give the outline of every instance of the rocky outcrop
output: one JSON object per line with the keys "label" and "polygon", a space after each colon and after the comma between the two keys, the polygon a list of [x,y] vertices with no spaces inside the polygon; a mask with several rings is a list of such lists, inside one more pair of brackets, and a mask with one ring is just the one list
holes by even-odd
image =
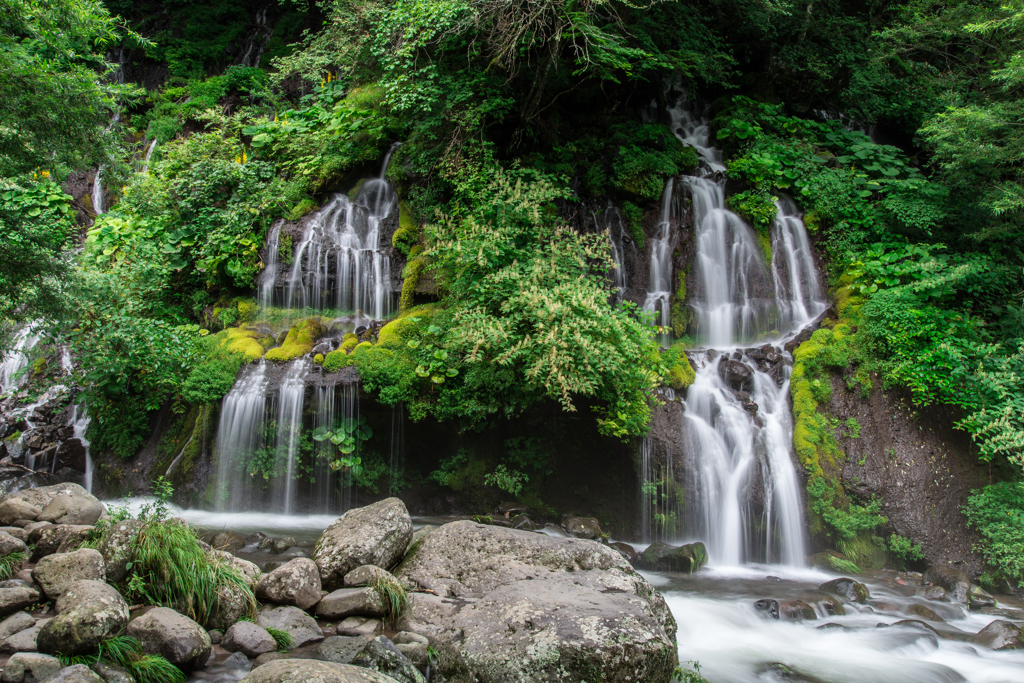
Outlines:
{"label": "rocky outcrop", "polygon": [[368,506],[350,510],[324,531],[317,543],[313,553],[313,559],[319,569],[321,582],[325,589],[330,590],[341,587],[346,574],[363,565],[372,565],[388,569],[401,559],[412,537],[412,522],[404,503],[397,498],[389,498]]}
{"label": "rocky outcrop", "polygon": [[159,654],[176,666],[185,670],[190,670],[204,667],[211,656],[212,644],[206,630],[193,620],[169,608],[158,607],[130,621],[126,634],[139,640],[145,652]]}
{"label": "rocky outcrop", "polygon": [[313,561],[307,558],[295,558],[260,578],[255,587],[256,596],[259,600],[284,605],[293,605],[305,610],[317,604],[321,598],[321,582],[318,567]]}
{"label": "rocky outcrop", "polygon": [[115,523],[108,533],[104,535],[102,543],[98,549],[103,557],[108,580],[114,583],[120,582],[126,578],[128,573],[127,566],[132,557],[132,543],[143,525],[141,521],[129,519]]}
{"label": "rocky outcrop", "polygon": [[409,585],[435,592],[410,594],[410,606],[395,627],[427,636],[441,654],[441,674],[470,671],[479,679],[496,683],[518,681],[606,680],[668,683],[676,664],[675,622],[662,597],[615,551],[592,541],[553,538],[544,535],[463,521],[444,525],[423,539],[394,574]]}
{"label": "rocky outcrop", "polygon": [[80,580],[106,581],[105,567],[102,555],[94,549],[82,549],[72,552],[54,554],[41,558],[32,572],[33,579],[41,588],[48,599],[55,601],[73,584]]}
{"label": "rocky outcrop", "polygon": [[55,609],[57,615],[43,626],[37,640],[39,651],[50,654],[78,655],[92,653],[101,641],[123,632],[128,620],[128,605],[114,588],[102,582],[84,580],[72,584],[56,602]]}
{"label": "rocky outcrop", "polygon": [[351,662],[355,665],[387,675],[400,683],[426,683],[424,676],[420,673],[409,659],[385,636],[379,636],[369,640]]}
{"label": "rocky outcrop", "polygon": [[705,565],[707,561],[707,552],[703,543],[699,542],[676,547],[670,546],[664,543],[658,542],[652,544],[640,555],[637,565],[641,568],[653,571],[663,571],[689,573],[696,571]]}
{"label": "rocky outcrop", "polygon": [[395,679],[371,670],[349,665],[302,659],[280,659],[265,664],[254,670],[242,679],[242,683],[397,683]]}
{"label": "rocky outcrop", "polygon": [[78,484],[66,483],[26,489],[12,493],[0,503],[0,526],[9,526],[19,520],[42,521],[58,524],[93,525],[106,511],[102,503]]}

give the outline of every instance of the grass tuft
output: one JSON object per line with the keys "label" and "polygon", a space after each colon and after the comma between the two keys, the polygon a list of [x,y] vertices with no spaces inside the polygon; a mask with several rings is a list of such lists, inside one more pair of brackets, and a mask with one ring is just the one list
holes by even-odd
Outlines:
{"label": "grass tuft", "polygon": [[289,632],[269,626],[264,628],[271,636],[277,644],[278,652],[286,652],[293,646],[294,640]]}
{"label": "grass tuft", "polygon": [[26,559],[25,553],[21,552],[14,552],[0,558],[0,580],[7,580],[13,577],[14,574],[21,569]]}
{"label": "grass tuft", "polygon": [[66,656],[57,652],[56,656],[64,667],[80,664],[90,666],[102,660],[112,665],[123,668],[139,683],[183,683],[187,680],[185,674],[161,655],[144,654],[140,641],[130,636],[115,636],[100,643],[95,655]]}
{"label": "grass tuft", "polygon": [[378,575],[371,584],[383,603],[384,623],[392,628],[408,604],[408,597],[404,586],[392,577],[384,575]]}

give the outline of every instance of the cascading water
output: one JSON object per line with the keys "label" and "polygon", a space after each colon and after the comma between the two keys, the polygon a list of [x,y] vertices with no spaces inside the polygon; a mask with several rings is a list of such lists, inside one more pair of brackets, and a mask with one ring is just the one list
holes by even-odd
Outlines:
{"label": "cascading water", "polygon": [[276,487],[278,494],[283,497],[281,508],[284,513],[289,514],[294,511],[296,483],[295,474],[302,427],[302,412],[305,394],[305,378],[309,371],[309,362],[304,358],[293,361],[288,368],[279,388],[278,397],[276,456],[286,458],[285,481],[283,486]]}
{"label": "cascading water", "polygon": [[93,463],[90,451],[90,442],[85,436],[91,420],[84,406],[85,405],[74,404],[70,423],[73,429],[73,437],[78,439],[82,444],[85,450],[85,466],[84,487],[88,492],[92,493],[93,467]]}
{"label": "cascading water", "polygon": [[[671,229],[673,210],[676,206],[673,196],[674,186],[674,179],[670,178],[665,185],[661,201],[661,211],[657,235],[652,241],[652,249],[650,263],[650,279],[648,291],[643,308],[645,311],[657,313],[660,326],[666,330],[671,326],[670,298],[672,293],[672,250]],[[663,341],[667,343],[669,337],[667,332],[662,335]]]}
{"label": "cascading water", "polygon": [[252,487],[248,473],[244,471],[244,466],[262,444],[267,401],[268,365],[265,361],[243,368],[231,391],[223,398],[216,447],[216,506],[218,510],[241,509],[249,507]]}
{"label": "cascading water", "polygon": [[604,222],[605,228],[608,232],[612,255],[616,267],[612,275],[612,281],[618,292],[618,300],[621,301],[625,296],[628,286],[625,265],[624,242],[623,237],[625,229],[620,211],[609,198],[607,207],[604,213]]}
{"label": "cascading water", "polygon": [[15,333],[13,346],[7,353],[0,364],[0,393],[5,393],[20,384],[23,378],[17,375],[27,367],[29,361],[28,353],[40,340],[42,333],[36,324],[30,323],[21,328]]}
{"label": "cascading water", "polygon": [[[327,513],[347,510],[355,505],[352,485],[350,479],[331,468],[330,463],[338,457],[337,447],[329,440],[314,443],[315,471],[316,484],[314,490],[314,499],[311,509],[321,513]],[[333,382],[316,387],[314,397],[314,417],[313,426],[314,432],[318,429],[336,430],[340,425],[359,418],[358,382]],[[358,441],[353,455],[358,456]]]}
{"label": "cascading water", "polygon": [[261,59],[267,43],[273,32],[271,27],[268,22],[267,17],[268,8],[264,7],[257,11],[255,15],[255,20],[256,26],[246,45],[241,61],[241,65],[251,67],[259,67]]}

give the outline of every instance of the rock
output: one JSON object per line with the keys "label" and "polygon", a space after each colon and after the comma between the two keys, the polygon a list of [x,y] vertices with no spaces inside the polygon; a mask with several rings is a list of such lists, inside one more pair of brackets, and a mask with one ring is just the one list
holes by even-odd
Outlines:
{"label": "rock", "polygon": [[44,625],[37,639],[39,651],[46,653],[61,653],[69,656],[92,653],[101,641],[123,632],[128,622],[128,606],[120,595],[113,587],[98,581],[81,580],[71,585],[56,602],[55,609],[57,616]]}
{"label": "rock", "polygon": [[176,666],[185,670],[192,670],[204,667],[210,658],[212,650],[212,643],[205,629],[192,619],[166,607],[158,607],[137,618],[131,620],[127,629],[127,635],[138,639],[147,653],[159,654]]}
{"label": "rock", "polygon": [[[249,548],[255,548],[264,549],[273,543],[272,538],[261,532],[255,532],[244,538],[244,547]],[[269,544],[266,546],[262,545],[265,543]]]}
{"label": "rock", "polygon": [[356,655],[373,639],[369,634],[360,636],[333,636],[325,639],[313,652],[313,658],[318,660],[346,664],[351,664]]}
{"label": "rock", "polygon": [[24,540],[30,544],[35,544],[38,540],[39,536],[43,529],[56,526],[48,522],[31,522],[21,530],[28,536]]}
{"label": "rock", "polygon": [[410,660],[398,650],[396,646],[386,636],[379,636],[370,640],[356,656],[353,660],[354,665],[382,673],[401,683],[426,683],[425,679]]}
{"label": "rock", "polygon": [[28,547],[23,540],[5,531],[0,531],[0,556],[6,556],[13,553],[23,553],[27,555]]}
{"label": "rock", "polygon": [[622,542],[613,542],[608,544],[609,547],[618,552],[632,565],[635,566],[639,563],[640,557],[634,548],[630,544]]}
{"label": "rock", "polygon": [[397,644],[394,646],[420,670],[425,670],[429,662],[429,651],[428,646],[421,643],[407,643],[405,644]]}
{"label": "rock", "polygon": [[215,629],[213,630],[208,630],[207,633],[210,638],[212,644],[217,645],[221,643],[224,636],[224,632],[220,630]]}
{"label": "rock", "polygon": [[338,624],[336,630],[339,635],[357,636],[364,635],[373,636],[379,633],[382,629],[382,621],[379,619],[370,618],[359,616],[351,616],[346,618]]}
{"label": "rock", "polygon": [[977,610],[989,607],[995,607],[997,604],[995,598],[989,593],[980,587],[972,584],[970,587],[970,609]]}
{"label": "rock", "polygon": [[781,618],[788,620],[816,620],[817,616],[813,608],[808,604],[801,600],[789,600],[779,604],[779,614]]}
{"label": "rock", "polygon": [[15,498],[16,493],[12,495],[0,502],[0,525],[5,526],[12,526],[16,520],[24,519],[35,520],[42,511],[42,508],[32,504],[22,498]]}
{"label": "rock", "polygon": [[230,652],[241,652],[251,658],[265,653],[277,651],[278,647],[273,637],[262,627],[252,622],[244,621],[239,621],[226,631],[221,642],[221,647]]}
{"label": "rock", "polygon": [[531,531],[536,529],[537,527],[530,517],[524,514],[520,514],[511,519],[511,527],[515,529],[521,529]]}
{"label": "rock", "polygon": [[206,622],[206,626],[211,629],[225,630],[235,623],[249,611],[250,607],[247,597],[241,588],[232,583],[224,583],[217,589],[217,595]]}
{"label": "rock", "polygon": [[3,640],[19,632],[36,625],[36,620],[26,612],[22,611],[14,614],[0,622],[0,640]]}
{"label": "rock", "polygon": [[969,577],[962,571],[951,567],[943,566],[935,566],[928,569],[925,573],[923,579],[924,583],[930,583],[940,586],[945,589],[950,600],[965,605],[969,604],[970,584]]}
{"label": "rock", "polygon": [[10,654],[18,652],[37,652],[37,641],[38,635],[41,629],[34,626],[11,636],[4,640],[0,645],[0,653],[5,654]]}
{"label": "rock", "polygon": [[257,619],[257,624],[264,627],[272,627],[289,633],[292,638],[292,646],[288,649],[293,649],[308,643],[321,641],[325,637],[314,619],[298,608],[289,606],[283,606],[271,609],[264,609],[259,612]]}
{"label": "rock", "polygon": [[48,555],[40,560],[32,572],[33,579],[42,589],[47,598],[54,601],[62,595],[70,585],[82,580],[105,581],[106,577],[103,556],[95,549],[82,549],[73,552]]}
{"label": "rock", "polygon": [[658,542],[650,545],[641,555],[637,567],[648,570],[692,573],[703,567],[707,561],[707,552],[704,544],[700,542],[674,547]]}
{"label": "rock", "polygon": [[926,586],[918,594],[929,600],[937,601],[945,599],[946,595],[945,589],[940,586]]}
{"label": "rock", "polygon": [[33,653],[18,653],[11,656],[3,668],[3,673],[0,679],[3,683],[39,683],[60,671],[63,667],[59,660],[55,657]]}
{"label": "rock", "polygon": [[54,496],[51,501],[41,512],[37,517],[37,521],[51,522],[55,524],[94,525],[106,511],[105,506],[96,498],[82,489],[80,493],[60,493]]}
{"label": "rock", "polygon": [[389,498],[366,507],[349,510],[323,532],[314,549],[313,558],[320,570],[321,582],[325,589],[331,590],[343,586],[343,577],[355,568],[365,565],[374,565],[387,570],[402,558],[412,538],[412,522],[404,503],[397,498]]}
{"label": "rock", "polygon": [[136,683],[135,679],[123,668],[110,664],[102,660],[91,664],[92,670],[96,673],[107,683]]}
{"label": "rock", "polygon": [[56,673],[45,679],[45,683],[106,683],[101,677],[84,664],[77,664],[60,670]]}
{"label": "rock", "polygon": [[419,634],[407,631],[403,631],[396,633],[392,640],[396,645],[407,644],[421,644],[425,646],[429,646],[429,639]]}
{"label": "rock", "polygon": [[385,579],[394,579],[393,575],[385,570],[372,565],[364,565],[353,570],[345,575],[343,582],[344,587],[352,587],[370,585],[378,578]]}
{"label": "rock", "polygon": [[303,659],[279,659],[265,664],[254,670],[242,679],[242,683],[396,683],[395,679],[374,671],[350,665]]}
{"label": "rock", "polygon": [[1021,626],[1005,620],[995,620],[969,639],[970,643],[995,650],[1024,649],[1024,630]]}
{"label": "rock", "polygon": [[406,554],[420,541],[430,533],[438,528],[436,525],[425,525],[414,532],[405,554]]}
{"label": "rock", "polygon": [[869,591],[864,584],[858,582],[848,578],[838,578],[822,584],[817,589],[843,598],[848,601],[865,604],[870,597]]}
{"label": "rock", "polygon": [[780,607],[778,601],[771,599],[760,599],[754,602],[754,609],[763,613],[769,617],[775,619],[780,619]]}
{"label": "rock", "polygon": [[22,587],[16,587],[12,588],[0,588],[0,617],[4,617],[24,609],[37,603],[40,598],[40,593],[33,589]]}
{"label": "rock", "polygon": [[273,543],[272,552],[279,554],[285,552],[294,546],[296,542],[293,537],[285,537]]}
{"label": "rock", "polygon": [[256,657],[251,666],[250,670],[251,670],[275,660],[292,658],[288,653],[276,652],[267,652]]}
{"label": "rock", "polygon": [[132,559],[132,542],[143,526],[142,522],[130,518],[114,524],[98,549],[103,557],[108,580],[114,583],[120,582],[127,578],[128,572],[127,565]]}
{"label": "rock", "polygon": [[228,552],[232,552],[240,549],[246,545],[245,538],[242,537],[229,531],[224,531],[216,534],[209,541],[211,546],[215,549]]}
{"label": "rock", "polygon": [[528,510],[527,506],[517,502],[502,502],[495,510],[496,515],[507,519],[526,514]]}
{"label": "rock", "polygon": [[916,603],[911,605],[907,608],[906,613],[911,616],[915,616],[930,621],[943,622],[944,620],[936,613],[925,605],[917,604]]}
{"label": "rock", "polygon": [[240,573],[247,581],[253,588],[261,577],[261,572],[258,566],[254,563],[232,556],[230,560],[231,567]]}
{"label": "rock", "polygon": [[80,439],[76,438],[68,438],[59,445],[56,451],[56,457],[59,464],[57,467],[69,467],[79,472],[85,472],[86,466],[86,448]]}
{"label": "rock", "polygon": [[[26,543],[28,536],[28,532],[26,529],[12,526],[8,527],[0,527],[0,531],[7,533],[19,540]],[[39,523],[33,522],[32,524],[41,524]]]}
{"label": "rock", "polygon": [[385,615],[383,603],[377,590],[371,587],[347,588],[337,590],[329,594],[320,601],[317,606],[317,616],[323,619],[334,620],[352,616],[382,617]]}
{"label": "rock", "polygon": [[444,525],[422,540],[394,574],[402,582],[437,592],[409,594],[410,605],[397,621],[396,629],[426,635],[440,654],[439,674],[467,676],[496,681],[550,681],[549,671],[556,661],[562,680],[600,680],[669,681],[676,665],[675,622],[663,599],[618,552],[598,543],[460,521]]}
{"label": "rock", "polygon": [[296,558],[260,578],[255,588],[256,597],[262,601],[295,606],[305,610],[317,604],[321,597],[321,585],[318,567],[313,561],[307,558]]}
{"label": "rock", "polygon": [[728,360],[723,357],[718,366],[718,371],[720,376],[724,382],[734,389],[748,392],[753,390],[753,369],[741,362],[734,360]]}
{"label": "rock", "polygon": [[569,514],[563,518],[561,526],[564,531],[574,537],[592,540],[598,540],[601,536],[601,530],[597,519],[581,517]]}
{"label": "rock", "polygon": [[[93,526],[81,525],[54,525],[41,529],[36,540],[30,561],[37,562],[44,557],[56,553],[69,538],[82,538],[92,530]],[[30,536],[30,543],[35,535],[35,531]]]}

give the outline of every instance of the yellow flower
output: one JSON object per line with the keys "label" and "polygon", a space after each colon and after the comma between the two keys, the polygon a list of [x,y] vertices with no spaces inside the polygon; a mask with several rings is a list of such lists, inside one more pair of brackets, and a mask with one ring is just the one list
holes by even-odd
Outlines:
{"label": "yellow flower", "polygon": [[243,150],[242,161],[242,163],[246,163],[247,161],[247,155],[245,150]]}
{"label": "yellow flower", "polygon": [[122,193],[126,195],[128,191],[128,190],[127,186],[122,186],[121,191],[122,189]]}
{"label": "yellow flower", "polygon": [[235,158],[235,162],[239,164],[243,163],[242,162],[242,160],[240,156]]}
{"label": "yellow flower", "polygon": [[42,177],[45,178],[49,178],[50,174],[49,171],[45,170],[41,172]]}
{"label": "yellow flower", "polygon": [[278,117],[276,113],[276,111],[274,117],[274,122],[277,123],[278,121]]}

